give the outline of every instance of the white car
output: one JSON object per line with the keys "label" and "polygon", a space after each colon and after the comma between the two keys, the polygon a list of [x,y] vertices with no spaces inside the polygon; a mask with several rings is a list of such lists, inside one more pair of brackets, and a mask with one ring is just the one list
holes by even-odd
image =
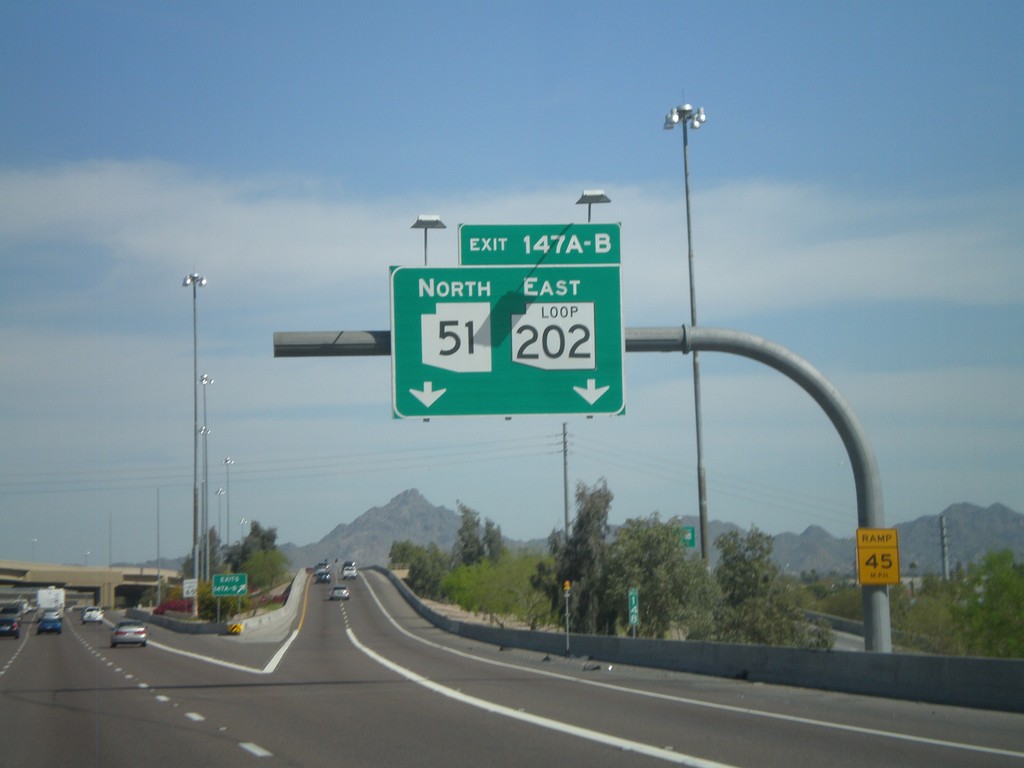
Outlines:
{"label": "white car", "polygon": [[342,575],[342,579],[357,579],[357,569],[354,561],[347,561],[343,564]]}
{"label": "white car", "polygon": [[341,585],[336,585],[331,590],[329,597],[330,600],[348,600],[350,596],[348,587]]}
{"label": "white car", "polygon": [[101,607],[95,606],[88,606],[83,609],[82,614],[82,623],[102,623],[104,615]]}

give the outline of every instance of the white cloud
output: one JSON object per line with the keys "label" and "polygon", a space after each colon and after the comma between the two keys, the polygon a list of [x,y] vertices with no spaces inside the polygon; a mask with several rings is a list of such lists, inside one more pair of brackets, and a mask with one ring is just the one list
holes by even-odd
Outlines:
{"label": "white cloud", "polygon": [[[164,164],[91,163],[33,171],[0,171],[0,234],[6,267],[32,277],[37,252],[55,248],[92,279],[68,284],[44,274],[3,286],[1,382],[5,395],[0,453],[7,468],[0,494],[21,474],[45,480],[30,494],[3,494],[8,510],[31,510],[40,521],[70,506],[87,519],[149,506],[154,485],[165,483],[165,506],[191,505],[191,312],[181,276],[197,269],[211,281],[199,294],[200,370],[215,377],[209,395],[211,467],[227,454],[238,454],[236,502],[288,538],[306,544],[338,523],[415,485],[437,504],[463,499],[517,538],[544,535],[561,520],[560,419],[464,420],[426,424],[391,421],[389,359],[272,359],[273,331],[387,329],[389,322],[388,265],[421,263],[422,236],[409,228],[418,213],[440,213],[449,228],[429,233],[430,264],[456,264],[457,224],[580,221],[584,208],[573,205],[582,185],[421,201],[401,198],[359,203],[300,179],[216,179]],[[763,313],[859,302],[947,299],[963,310],[1024,301],[1019,192],[997,200],[852,200],[825,188],[760,182],[701,191],[693,200],[699,316],[735,320]],[[1023,373],[1013,366],[861,372],[835,363],[835,383],[864,423],[879,461],[890,519],[898,522],[961,500],[1024,506],[1020,477]],[[854,512],[852,480],[834,429],[808,396],[778,374],[755,366],[722,365],[703,356],[705,434],[712,516],[775,531],[819,523],[841,532]],[[643,355],[627,359],[627,416],[613,419],[568,419],[576,444],[571,461],[574,482],[609,478],[619,514],[693,514],[695,505],[692,391],[687,357]],[[675,187],[608,189],[614,203],[594,209],[596,220],[623,222],[623,300],[627,327],[680,325],[689,321],[683,200]],[[93,490],[70,496],[58,483],[92,477]],[[503,459],[478,446],[479,442],[508,441],[510,455]],[[15,541],[31,535],[23,523],[5,520]],[[1020,328],[998,330],[1020,344]]]}

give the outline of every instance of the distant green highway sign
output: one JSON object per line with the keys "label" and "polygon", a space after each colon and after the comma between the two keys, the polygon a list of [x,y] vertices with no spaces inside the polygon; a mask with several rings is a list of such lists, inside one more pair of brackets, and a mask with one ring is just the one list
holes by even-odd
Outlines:
{"label": "distant green highway sign", "polygon": [[247,596],[247,574],[243,573],[236,574],[214,574],[212,578],[212,597],[220,597]]}
{"label": "distant green highway sign", "polygon": [[515,225],[473,225],[463,224],[459,226],[459,263],[464,266],[532,264],[537,265],[593,264],[620,264],[620,223],[587,224]]}
{"label": "distant green highway sign", "polygon": [[450,416],[540,414],[618,414],[624,411],[623,331],[619,265],[612,264],[548,266],[510,265],[443,267],[391,267],[393,417],[398,418],[428,418]]}

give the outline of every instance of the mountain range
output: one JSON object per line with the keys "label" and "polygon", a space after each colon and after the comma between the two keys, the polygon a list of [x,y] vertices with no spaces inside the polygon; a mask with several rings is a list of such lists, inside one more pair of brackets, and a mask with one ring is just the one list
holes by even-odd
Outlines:
{"label": "mountain range", "polygon": [[[309,566],[321,560],[354,560],[361,565],[387,564],[392,542],[409,541],[424,546],[432,543],[447,552],[454,544],[461,519],[458,513],[446,507],[433,505],[415,489],[409,489],[392,498],[386,505],[370,508],[349,523],[339,524],[319,541],[308,545],[283,544],[279,547],[295,567]],[[901,574],[905,577],[942,573],[941,518],[946,521],[947,562],[951,571],[978,561],[989,551],[1010,548],[1018,559],[1024,559],[1024,516],[999,503],[983,508],[966,502],[950,505],[942,513],[891,526],[898,531]],[[792,574],[811,573],[853,575],[855,559],[855,538],[836,538],[820,527],[810,526],[800,534],[784,533],[774,536],[773,559],[784,572]],[[709,520],[708,529],[710,541],[729,531],[744,531],[737,525]],[[546,538],[523,542],[505,539],[509,548],[547,551]],[[697,517],[683,517],[672,519],[681,526],[698,527]],[[717,559],[717,550],[711,546],[712,567]]]}

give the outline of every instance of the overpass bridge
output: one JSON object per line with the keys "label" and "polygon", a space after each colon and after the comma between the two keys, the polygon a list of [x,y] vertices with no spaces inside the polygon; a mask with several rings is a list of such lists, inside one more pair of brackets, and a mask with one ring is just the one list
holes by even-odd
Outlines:
{"label": "overpass bridge", "polygon": [[93,567],[6,560],[0,560],[0,603],[24,596],[34,603],[36,590],[50,586],[63,587],[68,593],[69,608],[76,603],[100,605],[107,608],[137,605],[146,591],[159,583],[165,588],[182,584],[180,574],[175,570],[129,566]]}

